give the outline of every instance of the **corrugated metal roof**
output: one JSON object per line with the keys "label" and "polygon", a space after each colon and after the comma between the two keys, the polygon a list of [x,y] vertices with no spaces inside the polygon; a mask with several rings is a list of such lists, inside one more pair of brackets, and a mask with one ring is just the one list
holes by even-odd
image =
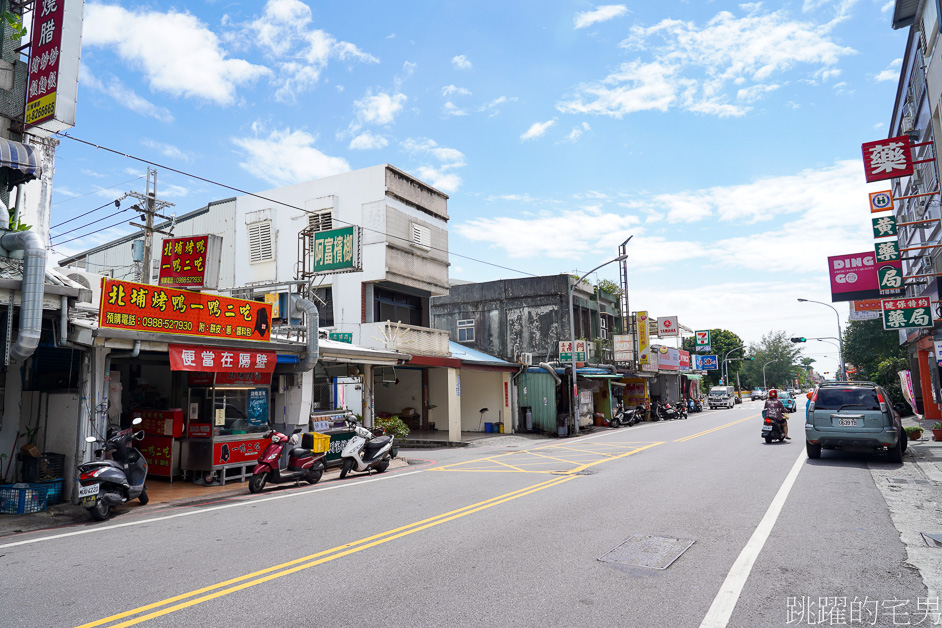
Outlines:
{"label": "corrugated metal roof", "polygon": [[515,366],[514,364],[469,347],[467,347],[453,341],[449,341],[449,349],[452,358],[457,359],[463,362]]}

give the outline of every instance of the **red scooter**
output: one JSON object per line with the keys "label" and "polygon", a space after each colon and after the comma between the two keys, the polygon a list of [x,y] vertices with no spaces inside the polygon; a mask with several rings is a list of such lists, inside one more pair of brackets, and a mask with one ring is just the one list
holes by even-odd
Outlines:
{"label": "red scooter", "polygon": [[[325,469],[324,461],[326,453],[315,453],[308,449],[298,447],[300,428],[296,428],[290,438],[273,429],[266,433],[264,438],[270,438],[271,442],[261,453],[249,484],[250,493],[260,493],[268,482],[281,483],[306,481],[310,484],[315,484],[320,480]],[[291,445],[287,470],[280,469],[280,459],[284,450],[287,445]]]}

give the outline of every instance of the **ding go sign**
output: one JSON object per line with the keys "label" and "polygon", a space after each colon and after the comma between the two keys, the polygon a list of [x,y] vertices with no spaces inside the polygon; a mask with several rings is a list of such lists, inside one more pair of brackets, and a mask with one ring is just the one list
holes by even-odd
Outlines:
{"label": "ding go sign", "polygon": [[883,262],[877,259],[873,252],[830,256],[828,261],[832,302],[891,297],[903,295],[902,276],[902,260],[895,260]]}

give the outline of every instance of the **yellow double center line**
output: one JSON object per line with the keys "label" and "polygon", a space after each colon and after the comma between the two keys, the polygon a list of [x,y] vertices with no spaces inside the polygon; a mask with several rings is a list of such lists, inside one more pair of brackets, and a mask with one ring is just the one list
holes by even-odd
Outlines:
{"label": "yellow double center line", "polygon": [[117,628],[133,625],[227,595],[349,555],[486,509],[572,480],[579,476],[570,475],[556,478],[433,517],[356,541],[199,589],[82,625],[77,628],[90,628],[107,624],[137,615],[141,616],[114,625],[109,628]]}
{"label": "yellow double center line", "polygon": [[704,435],[726,428],[739,423],[757,418],[759,415],[752,415],[742,419],[699,432],[673,441],[674,442],[685,442]]}

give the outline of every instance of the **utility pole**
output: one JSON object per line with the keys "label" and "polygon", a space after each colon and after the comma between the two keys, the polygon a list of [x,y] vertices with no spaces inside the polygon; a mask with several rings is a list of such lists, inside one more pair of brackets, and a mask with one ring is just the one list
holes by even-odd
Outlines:
{"label": "utility pole", "polygon": [[141,279],[141,283],[149,284],[151,279],[153,232],[168,236],[173,234],[154,228],[154,217],[172,221],[172,218],[159,214],[164,208],[174,206],[174,204],[156,198],[156,179],[157,171],[147,167],[147,174],[146,193],[142,195],[137,192],[129,192],[127,196],[134,197],[140,201],[135,207],[138,211],[142,212],[141,217],[145,224],[130,222],[130,225],[144,230],[144,246]]}

